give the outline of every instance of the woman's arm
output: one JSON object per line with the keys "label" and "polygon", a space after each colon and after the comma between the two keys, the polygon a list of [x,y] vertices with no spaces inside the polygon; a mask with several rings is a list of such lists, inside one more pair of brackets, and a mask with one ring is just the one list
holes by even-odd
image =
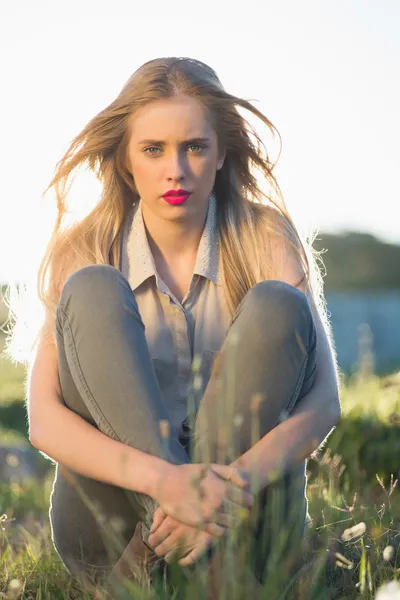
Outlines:
{"label": "woman's arm", "polygon": [[[32,445],[60,464],[82,475],[120,487],[148,495],[154,499],[167,514],[179,518],[181,522],[194,526],[205,524],[205,529],[208,533],[215,534],[215,524],[226,524],[231,505],[247,507],[254,500],[246,490],[247,482],[240,474],[227,465],[211,465],[216,471],[203,464],[187,464],[177,465],[146,453],[115,440],[100,431],[64,405],[59,382],[57,352],[54,343],[41,341],[29,378],[28,408],[29,418],[29,434]],[[201,479],[203,495],[199,495],[198,485],[193,483]]]}
{"label": "woman's arm", "polygon": [[254,492],[266,486],[269,482],[305,459],[320,446],[340,419],[339,376],[335,353],[328,334],[322,321],[305,278],[298,256],[293,251],[289,250],[278,240],[272,245],[278,264],[284,265],[279,278],[302,291],[307,297],[314,320],[317,340],[315,381],[311,389],[297,404],[287,419],[280,423],[240,457],[231,464],[243,470],[254,475]]}
{"label": "woman's arm", "polygon": [[53,460],[82,475],[120,487],[143,493],[153,497],[160,475],[170,467],[170,463],[112,439],[65,406],[63,402],[58,373],[57,351],[54,343],[41,339],[39,343],[34,361],[28,375],[28,398],[29,438],[32,445]]}
{"label": "woman's arm", "polygon": [[81,417],[63,405],[55,403],[54,399],[48,397],[47,422],[36,437],[30,436],[30,441],[32,445],[53,460],[80,474],[103,482],[149,495],[154,499],[157,483],[167,467],[166,461],[143,452],[112,439],[87,422]]}

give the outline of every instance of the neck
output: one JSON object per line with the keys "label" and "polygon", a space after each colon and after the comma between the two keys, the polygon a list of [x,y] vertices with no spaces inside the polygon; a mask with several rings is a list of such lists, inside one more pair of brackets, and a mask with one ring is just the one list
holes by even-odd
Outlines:
{"label": "neck", "polygon": [[167,221],[148,211],[142,203],[142,213],[149,245],[152,253],[155,260],[160,260],[166,264],[195,260],[205,224],[207,213],[195,222],[179,222]]}

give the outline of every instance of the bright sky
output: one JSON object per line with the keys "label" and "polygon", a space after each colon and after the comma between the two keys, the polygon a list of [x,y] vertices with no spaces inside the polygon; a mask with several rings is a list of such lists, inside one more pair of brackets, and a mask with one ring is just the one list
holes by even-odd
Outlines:
{"label": "bright sky", "polygon": [[[399,211],[400,199],[400,2],[396,0],[263,0],[248,0],[235,8],[231,1],[190,3],[186,0],[138,2],[130,0],[70,0],[66,2],[17,0],[0,5],[2,73],[2,93],[0,97],[1,140],[1,167],[0,206],[2,221],[0,240],[0,281],[28,278],[43,249],[51,220],[40,206],[40,198],[57,163],[74,135],[115,97],[126,80],[143,62],[159,56],[190,56],[213,66],[227,90],[254,102],[276,126],[282,137],[283,150],[275,171],[289,207],[301,231],[316,226],[321,230],[337,231],[347,229],[368,231],[390,241],[400,243]],[[269,154],[276,159],[277,143]]]}

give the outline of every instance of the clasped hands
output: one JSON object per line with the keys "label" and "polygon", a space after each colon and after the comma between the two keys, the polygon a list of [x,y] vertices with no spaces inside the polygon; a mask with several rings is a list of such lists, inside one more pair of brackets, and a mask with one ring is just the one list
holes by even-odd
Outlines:
{"label": "clasped hands", "polygon": [[216,543],[221,536],[231,527],[248,518],[250,509],[254,503],[254,498],[249,492],[249,481],[245,473],[233,465],[199,464],[170,465],[160,481],[155,494],[155,500],[160,504],[155,512],[148,542],[156,554],[167,562],[171,562],[175,556],[182,567],[195,563],[208,548]]}

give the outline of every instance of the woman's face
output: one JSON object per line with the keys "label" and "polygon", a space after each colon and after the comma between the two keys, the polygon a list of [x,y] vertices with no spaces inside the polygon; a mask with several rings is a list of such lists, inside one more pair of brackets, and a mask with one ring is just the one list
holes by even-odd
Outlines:
{"label": "woman's face", "polygon": [[[128,146],[128,167],[133,176],[137,190],[146,209],[160,217],[172,220],[204,218],[208,204],[208,200],[213,188],[217,169],[222,167],[225,155],[218,156],[217,136],[208,119],[204,107],[196,100],[184,95],[180,95],[173,98],[154,101],[137,111],[131,121],[131,135]],[[183,189],[192,193],[182,205],[171,205],[166,202],[162,195],[171,190]]]}

